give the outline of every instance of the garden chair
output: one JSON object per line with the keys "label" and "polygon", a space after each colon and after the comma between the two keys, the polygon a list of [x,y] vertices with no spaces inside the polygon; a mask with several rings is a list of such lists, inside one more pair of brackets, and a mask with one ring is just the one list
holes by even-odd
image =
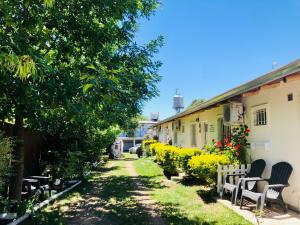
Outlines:
{"label": "garden chair", "polygon": [[[223,187],[222,196],[223,198],[223,194],[226,190],[227,191],[231,192],[231,203],[236,205],[238,196],[241,192],[241,187],[242,179],[245,178],[254,178],[252,177],[260,178],[265,168],[266,164],[264,160],[263,159],[259,159],[252,162],[251,165],[249,173],[242,173],[228,174],[225,178],[225,183]],[[247,189],[253,191],[251,190],[255,190],[257,181],[247,182]],[[236,184],[232,183],[229,182],[230,177],[239,177],[239,179],[237,183]]]}
{"label": "garden chair", "polygon": [[[265,202],[268,203],[279,203],[286,213],[286,206],[283,200],[282,193],[284,188],[289,186],[288,181],[293,169],[289,163],[285,162],[280,162],[272,166],[271,175],[269,179],[255,178],[244,178],[242,185],[242,193],[241,197],[240,208],[242,208],[244,198],[248,198],[256,202],[256,208],[262,211],[264,207]],[[263,192],[261,193],[254,192],[246,189],[244,187],[247,183],[253,181],[267,181],[269,185],[265,185]]]}

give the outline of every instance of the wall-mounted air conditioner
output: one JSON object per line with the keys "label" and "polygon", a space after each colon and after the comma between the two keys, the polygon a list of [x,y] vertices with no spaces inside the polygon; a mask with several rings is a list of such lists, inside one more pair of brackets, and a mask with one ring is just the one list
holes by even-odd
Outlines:
{"label": "wall-mounted air conditioner", "polygon": [[243,121],[244,115],[244,110],[243,105],[242,103],[234,102],[230,102],[232,103],[225,104],[223,110],[223,120],[225,124],[239,124],[245,122]]}

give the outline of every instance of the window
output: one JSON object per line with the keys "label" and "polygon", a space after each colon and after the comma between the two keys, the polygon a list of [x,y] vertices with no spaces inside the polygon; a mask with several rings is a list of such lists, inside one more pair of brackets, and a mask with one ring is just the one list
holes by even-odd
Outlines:
{"label": "window", "polygon": [[179,143],[176,142],[178,142],[178,138],[176,130],[174,133],[174,143],[175,145]]}
{"label": "window", "polygon": [[224,144],[226,138],[229,141],[231,138],[231,126],[229,125],[225,125],[223,121],[223,118],[219,118],[217,122],[218,122],[218,140],[222,142]]}
{"label": "window", "polygon": [[197,145],[196,140],[196,124],[192,124],[191,127],[191,146],[196,146]]}
{"label": "window", "polygon": [[265,108],[260,108],[262,109],[255,110],[254,113],[254,126],[258,126],[267,125],[267,109]]}

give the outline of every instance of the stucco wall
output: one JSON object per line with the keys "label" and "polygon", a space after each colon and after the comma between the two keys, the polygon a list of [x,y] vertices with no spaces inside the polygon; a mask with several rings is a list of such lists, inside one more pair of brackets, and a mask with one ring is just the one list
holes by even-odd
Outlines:
{"label": "stucco wall", "polygon": [[[284,192],[284,199],[291,205],[299,210],[300,192],[300,147],[299,143],[300,137],[300,81],[292,81],[285,83],[281,82],[279,86],[277,87],[264,90],[260,90],[258,94],[244,98],[243,101],[246,108],[246,121],[251,130],[251,134],[249,140],[252,144],[251,150],[249,150],[253,159],[264,158],[267,163],[267,168],[264,176],[269,177],[271,166],[276,163],[282,161],[287,161],[292,165],[294,170],[290,179],[290,186]],[[253,117],[253,108],[265,103],[268,109],[267,116],[267,125],[261,126],[254,126]],[[286,96],[291,92],[293,95],[294,101],[288,101]]]}
{"label": "stucco wall", "polygon": [[[180,118],[181,122],[181,130],[177,132],[178,141],[176,144],[177,146],[186,147],[195,147],[202,148],[205,144],[205,139],[208,143],[213,139],[218,139],[218,123],[217,125],[218,118],[222,117],[222,111],[223,109],[222,106],[210,109],[200,112],[196,113]],[[196,146],[192,146],[191,139],[191,125],[195,123],[196,129]],[[205,123],[208,127],[205,135]],[[173,138],[174,136],[175,130],[173,133]],[[201,128],[201,133],[200,131]],[[206,134],[206,139],[205,137]]]}

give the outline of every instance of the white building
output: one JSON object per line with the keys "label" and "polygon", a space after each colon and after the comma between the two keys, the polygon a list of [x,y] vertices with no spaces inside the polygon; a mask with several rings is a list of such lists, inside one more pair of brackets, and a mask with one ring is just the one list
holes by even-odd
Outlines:
{"label": "white building", "polygon": [[134,136],[129,136],[126,132],[122,132],[119,137],[116,143],[118,143],[118,148],[119,148],[121,152],[125,152],[129,150],[129,148],[134,146],[135,145],[142,142],[145,135],[148,134],[152,134],[152,129],[150,128],[158,122],[154,121],[139,121],[139,125],[135,131]]}
{"label": "white building", "polygon": [[213,139],[220,140],[224,139],[229,134],[231,127],[240,123],[244,123],[248,125],[251,131],[249,139],[251,147],[248,151],[251,160],[262,158],[267,162],[267,166],[264,177],[269,177],[271,166],[280,161],[285,161],[290,163],[293,167],[293,172],[289,181],[291,185],[284,190],[284,198],[291,208],[300,211],[300,121],[300,60],[298,60],[264,75],[256,79],[235,88],[173,116],[159,122],[155,124],[155,128],[159,136],[159,141],[167,143],[171,138],[174,145],[185,147],[203,147],[205,144]]}

